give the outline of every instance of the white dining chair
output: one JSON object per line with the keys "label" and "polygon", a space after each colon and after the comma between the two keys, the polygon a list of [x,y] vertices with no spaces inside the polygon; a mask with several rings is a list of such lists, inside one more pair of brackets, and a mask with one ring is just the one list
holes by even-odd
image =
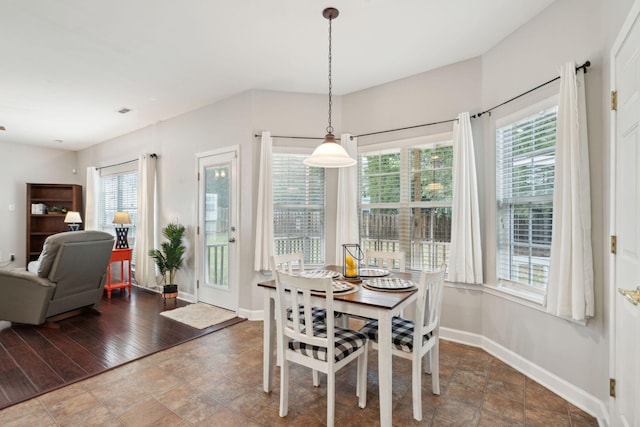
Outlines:
{"label": "white dining chair", "polygon": [[301,272],[305,269],[304,264],[304,257],[302,252],[298,252],[294,253],[277,255],[272,255],[273,268],[274,268],[280,271],[283,271],[291,275]]}
{"label": "white dining chair", "polygon": [[[327,426],[333,426],[335,415],[335,373],[357,358],[357,385],[356,394],[359,399],[358,403],[360,408],[364,408],[366,404],[367,370],[367,357],[368,340],[366,335],[360,332],[335,326],[333,303],[333,289],[332,280],[328,278],[308,278],[292,275],[276,270],[274,274],[276,279],[276,320],[277,342],[284,357],[281,369],[279,416],[285,417],[288,413],[289,377],[289,362],[297,363],[327,375]],[[311,302],[312,292],[323,292],[326,297],[326,322],[312,322],[312,306]],[[294,315],[292,321],[288,320],[286,311],[289,306],[288,295],[292,306],[304,306],[304,322]]]}
{"label": "white dining chair", "polygon": [[[284,272],[290,275],[294,275],[298,274],[304,270],[304,256],[302,252],[296,252],[296,253],[276,255],[272,255],[272,269]],[[324,322],[326,315],[325,309],[318,307],[313,307],[312,312],[312,318],[313,322]],[[293,310],[290,306],[287,311],[287,316],[291,322]],[[302,317],[302,307],[299,307],[300,314]]]}
{"label": "white dining chair", "polygon": [[[442,291],[446,266],[442,266],[439,270],[431,272],[421,272],[420,281],[418,285],[417,300],[415,305],[414,318],[416,322],[400,317],[393,317],[392,322],[392,335],[393,345],[392,352],[394,356],[398,356],[412,361],[412,398],[414,420],[422,420],[421,374],[423,362],[426,373],[431,372],[433,394],[440,395],[439,376],[439,334]],[[370,321],[360,331],[366,334],[369,338],[372,348],[377,349],[378,343],[378,321]],[[427,352],[429,357],[427,361]]]}
{"label": "white dining chair", "polygon": [[405,253],[401,251],[402,252],[375,251],[377,250],[366,249],[365,252],[364,268],[373,267],[386,269],[390,271],[394,270],[404,272],[405,270]]}

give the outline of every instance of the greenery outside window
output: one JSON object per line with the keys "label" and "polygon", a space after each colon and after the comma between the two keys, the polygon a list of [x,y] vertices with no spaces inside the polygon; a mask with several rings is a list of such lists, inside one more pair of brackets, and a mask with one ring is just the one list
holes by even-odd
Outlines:
{"label": "greenery outside window", "polygon": [[369,249],[405,253],[407,269],[434,269],[447,261],[450,247],[451,235],[452,175],[453,149],[449,134],[432,137],[425,141],[398,142],[394,148],[361,150],[359,158],[359,197],[360,243],[363,249]]}
{"label": "greenery outside window", "polygon": [[303,160],[308,157],[308,153],[301,154],[288,152],[281,152],[274,148],[272,159],[274,235],[276,255],[299,252],[303,252],[305,265],[320,266],[325,264],[325,169],[316,167],[310,167],[303,164]]}
{"label": "greenery outside window", "polygon": [[524,117],[513,119],[507,118],[496,125],[497,205],[497,216],[498,280],[502,283],[510,284],[540,294],[545,294],[548,278],[552,231],[553,201],[557,107],[546,102],[546,107]]}

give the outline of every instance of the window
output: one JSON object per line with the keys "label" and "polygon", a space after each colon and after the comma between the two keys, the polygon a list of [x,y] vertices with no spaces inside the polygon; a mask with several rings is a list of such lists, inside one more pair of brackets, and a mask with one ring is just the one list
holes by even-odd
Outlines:
{"label": "window", "polygon": [[539,293],[544,293],[547,286],[552,232],[553,199],[557,106],[553,106],[526,117],[497,126],[496,135],[498,259],[498,281],[524,286]]}
{"label": "window", "polygon": [[272,161],[274,230],[275,252],[278,255],[299,252],[303,252],[305,265],[325,265],[325,177],[323,168],[310,167],[303,165],[303,161],[309,154],[298,154],[273,152]]}
{"label": "window", "polygon": [[453,151],[452,142],[439,135],[438,141],[410,145],[405,147],[363,152],[359,157],[359,188],[360,242],[361,248],[405,253],[407,269],[434,269],[447,261],[450,247],[451,232],[452,176],[452,161]]}
{"label": "window", "polygon": [[[135,228],[137,221],[137,195],[138,175],[137,171],[128,171],[123,173],[108,175],[102,175],[100,179],[101,191],[98,222],[101,230],[111,233],[115,236],[114,225],[112,222],[116,212],[129,212],[132,224],[131,224],[128,235],[129,246],[133,248],[135,244]],[[135,265],[135,260],[133,260],[131,265]],[[133,255],[135,259],[135,250]]]}

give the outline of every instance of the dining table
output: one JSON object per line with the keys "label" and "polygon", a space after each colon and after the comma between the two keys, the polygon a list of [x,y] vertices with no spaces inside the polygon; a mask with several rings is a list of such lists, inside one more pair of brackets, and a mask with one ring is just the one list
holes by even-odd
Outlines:
{"label": "dining table", "polygon": [[[417,287],[400,291],[380,290],[367,286],[367,278],[362,276],[363,282],[351,281],[358,286],[357,291],[343,294],[334,293],[334,310],[349,315],[378,320],[379,328],[378,359],[379,397],[380,419],[381,426],[392,426],[392,318],[399,315],[403,309],[416,300],[417,296]],[[275,280],[268,280],[256,284],[264,290],[264,313],[263,390],[267,393],[271,393],[275,359],[275,307],[276,289]],[[394,272],[388,272],[387,277],[412,281],[417,285],[419,278],[419,272]],[[326,306],[326,299],[324,295],[320,294],[312,296],[312,304],[322,307]],[[343,272],[343,266],[325,266],[321,268],[337,272]]]}

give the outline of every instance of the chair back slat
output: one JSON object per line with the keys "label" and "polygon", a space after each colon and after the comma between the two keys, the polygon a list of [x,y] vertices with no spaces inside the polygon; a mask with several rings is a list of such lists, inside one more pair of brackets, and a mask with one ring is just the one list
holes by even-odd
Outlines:
{"label": "chair back slat", "polygon": [[[303,342],[307,344],[327,348],[327,360],[333,360],[334,354],[334,346],[329,344],[329,337],[334,337],[333,287],[331,278],[307,278],[289,274],[275,269],[276,287],[276,308],[278,315],[278,330],[281,330],[284,337]],[[326,319],[327,337],[318,337],[313,335],[312,304],[312,292],[325,292],[326,298]],[[288,322],[286,316],[287,304],[286,295],[290,295],[291,304],[296,314],[295,307],[303,307],[304,313],[304,325],[300,320],[300,316],[292,315],[292,321]]]}
{"label": "chair back slat", "polygon": [[[397,252],[377,251],[369,249],[366,249],[365,254],[365,260],[364,264],[367,268],[371,266],[404,272],[405,270],[405,252]],[[397,263],[398,268],[394,267]]]}
{"label": "chair back slat", "polygon": [[272,256],[272,270],[278,270],[283,271],[291,275],[304,270],[304,257],[302,252],[296,252],[296,253],[277,255]]}

